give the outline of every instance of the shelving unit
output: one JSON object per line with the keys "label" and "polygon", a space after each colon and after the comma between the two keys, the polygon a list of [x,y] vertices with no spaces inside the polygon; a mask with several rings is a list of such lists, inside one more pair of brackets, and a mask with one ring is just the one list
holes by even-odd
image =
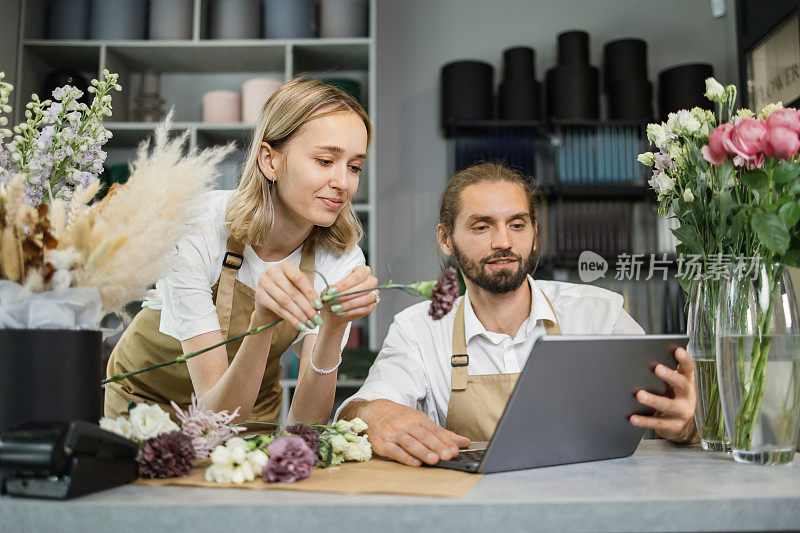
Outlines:
{"label": "shelving unit", "polygon": [[[363,38],[218,40],[206,39],[208,0],[194,0],[192,39],[185,40],[48,40],[45,34],[48,0],[23,0],[21,8],[21,33],[19,42],[15,118],[18,123],[32,92],[39,93],[41,83],[48,72],[59,69],[78,70],[88,79],[99,77],[105,68],[119,74],[123,92],[113,94],[113,115],[104,122],[114,135],[105,147],[108,165],[126,162],[132,158],[138,145],[153,133],[156,123],[134,121],[133,111],[144,70],[152,70],[161,73],[161,95],[167,100],[166,109],[174,108],[172,132],[189,131],[189,148],[204,147],[234,142],[238,150],[220,165],[221,176],[217,188],[234,189],[238,179],[238,170],[251,137],[253,125],[244,123],[221,124],[201,122],[201,98],[205,92],[217,89],[240,90],[243,81],[256,77],[270,77],[287,81],[300,74],[316,78],[342,77],[359,80],[362,85],[361,101],[373,120],[377,116],[376,61],[377,0],[369,0],[369,35]],[[353,206],[362,221],[365,236],[360,244],[370,264],[370,251],[376,250],[377,228],[376,195],[377,165],[374,139]],[[363,320],[367,346],[374,351],[378,344],[375,314]]]}

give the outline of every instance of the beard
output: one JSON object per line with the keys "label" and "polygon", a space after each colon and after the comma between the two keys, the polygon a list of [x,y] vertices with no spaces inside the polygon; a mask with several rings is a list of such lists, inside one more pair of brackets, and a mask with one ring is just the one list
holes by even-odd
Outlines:
{"label": "beard", "polygon": [[[453,242],[452,245],[456,262],[464,277],[468,279],[485,291],[496,294],[504,294],[515,290],[520,287],[532,270],[535,259],[535,245],[524,260],[519,254],[515,254],[510,250],[497,250],[492,254],[477,261],[468,258]],[[514,270],[502,270],[494,272],[489,271],[486,265],[490,260],[511,256],[517,261],[518,267]]]}

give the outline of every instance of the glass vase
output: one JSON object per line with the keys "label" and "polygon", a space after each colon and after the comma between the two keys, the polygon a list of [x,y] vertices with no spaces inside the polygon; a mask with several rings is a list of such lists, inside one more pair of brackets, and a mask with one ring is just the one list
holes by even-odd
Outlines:
{"label": "glass vase", "polygon": [[719,296],[716,343],[718,356],[717,367],[724,418],[732,442],[733,456],[739,462],[762,464],[779,464],[791,462],[797,445],[800,414],[800,330],[796,297],[786,267],[777,263],[766,263],[760,265],[754,276],[746,276],[723,281]]}
{"label": "glass vase", "polygon": [[717,304],[720,279],[699,279],[692,282],[687,320],[687,333],[689,337],[687,348],[695,365],[695,379],[697,394],[697,404],[695,412],[695,421],[702,448],[709,451],[731,451],[730,440],[726,435],[719,390],[717,374],[716,328]]}

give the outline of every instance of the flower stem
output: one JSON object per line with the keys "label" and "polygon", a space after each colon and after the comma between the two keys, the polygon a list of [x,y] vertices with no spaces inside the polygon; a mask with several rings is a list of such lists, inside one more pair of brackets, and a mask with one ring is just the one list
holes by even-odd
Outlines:
{"label": "flower stem", "polygon": [[125,373],[112,376],[101,381],[101,386],[111,382],[117,382],[132,376],[140,374],[148,371],[178,363],[186,363],[187,360],[221,346],[247,336],[259,333],[279,323],[283,319],[278,319],[267,324],[250,330],[246,332],[189,354],[183,354],[171,360],[166,361]]}

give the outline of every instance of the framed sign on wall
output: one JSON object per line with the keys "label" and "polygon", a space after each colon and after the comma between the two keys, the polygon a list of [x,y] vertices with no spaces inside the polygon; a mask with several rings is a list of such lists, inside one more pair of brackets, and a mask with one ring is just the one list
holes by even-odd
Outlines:
{"label": "framed sign on wall", "polygon": [[767,104],[773,102],[781,102],[786,106],[800,104],[800,12],[795,12],[746,52],[745,55],[747,102],[756,113]]}

